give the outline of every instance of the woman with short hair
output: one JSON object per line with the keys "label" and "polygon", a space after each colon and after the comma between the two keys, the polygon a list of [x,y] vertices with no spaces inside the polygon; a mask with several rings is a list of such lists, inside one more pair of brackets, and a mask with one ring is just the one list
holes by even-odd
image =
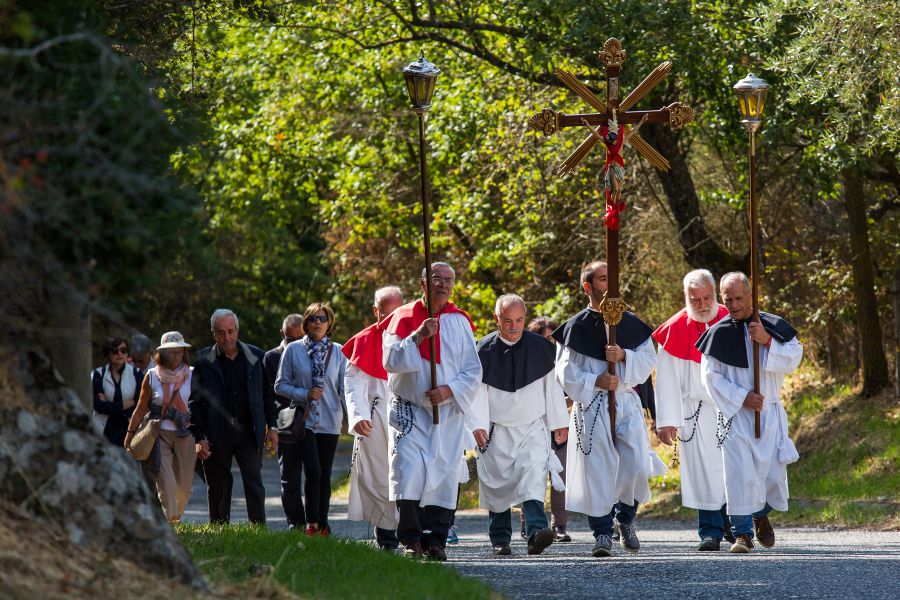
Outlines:
{"label": "woman with short hair", "polygon": [[106,338],[102,346],[102,353],[107,362],[92,372],[92,401],[96,428],[110,443],[121,447],[125,438],[129,420],[135,407],[135,401],[143,374],[140,369],[127,363],[129,348],[127,340],[121,337],[113,336]]}
{"label": "woman with short hair", "polygon": [[126,450],[144,416],[149,412],[151,419],[161,419],[159,436],[150,457],[142,463],[146,475],[155,482],[159,499],[167,519],[173,523],[179,522],[190,498],[197,453],[194,439],[188,428],[190,424],[190,414],[187,403],[190,396],[192,372],[187,351],[190,347],[179,332],[174,331],[163,334],[155,359],[157,366],[149,369],[143,381],[139,400],[130,421],[124,443]]}
{"label": "woman with short hair", "polygon": [[[333,310],[323,302],[309,305],[303,315],[302,326],[304,337],[287,345],[283,351],[275,384],[279,411],[290,406],[298,407],[297,418],[306,413],[305,434],[297,443],[279,443],[278,456],[281,473],[281,488],[282,502],[289,528],[304,528],[309,535],[327,535],[331,532],[327,522],[331,492],[331,472],[345,409],[344,378],[347,360],[341,351],[341,345],[330,340],[335,320]],[[304,489],[306,504],[305,510],[300,494],[301,470],[306,470]]]}

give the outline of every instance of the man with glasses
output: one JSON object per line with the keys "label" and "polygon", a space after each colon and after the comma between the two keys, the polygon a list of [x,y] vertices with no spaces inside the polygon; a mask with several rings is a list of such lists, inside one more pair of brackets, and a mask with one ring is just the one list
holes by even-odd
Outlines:
{"label": "man with glasses", "polygon": [[[392,437],[391,442],[390,477],[391,499],[396,501],[399,512],[397,534],[407,556],[418,559],[426,554],[433,560],[446,560],[446,541],[458,494],[458,484],[468,479],[463,451],[476,445],[483,446],[487,443],[487,408],[485,398],[478,393],[482,375],[481,364],[475,349],[474,327],[468,315],[449,302],[456,275],[448,263],[439,262],[432,265],[433,318],[429,318],[422,298],[396,309],[387,323],[383,337],[383,365],[388,375],[388,384],[392,399],[389,417]],[[429,339],[435,336],[436,387],[431,387]],[[432,406],[439,406],[440,424],[432,423]],[[424,269],[419,286],[427,293]]]}

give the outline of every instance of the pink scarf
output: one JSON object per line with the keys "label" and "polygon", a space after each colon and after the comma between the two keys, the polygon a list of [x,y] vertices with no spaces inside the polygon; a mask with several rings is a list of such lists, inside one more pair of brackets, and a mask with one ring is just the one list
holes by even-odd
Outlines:
{"label": "pink scarf", "polygon": [[[183,364],[173,371],[168,369],[161,365],[158,366],[157,373],[160,380],[163,391],[163,411],[166,412],[170,404],[170,395],[172,395],[171,403],[179,414],[186,414],[188,409],[186,404],[180,395],[180,389],[190,373],[189,365]],[[161,414],[161,418],[165,418],[165,414]]]}

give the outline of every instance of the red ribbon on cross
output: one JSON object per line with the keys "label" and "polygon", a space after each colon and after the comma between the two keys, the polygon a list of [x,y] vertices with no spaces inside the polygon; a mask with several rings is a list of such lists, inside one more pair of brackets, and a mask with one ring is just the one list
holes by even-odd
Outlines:
{"label": "red ribbon on cross", "polygon": [[605,222],[607,229],[614,231],[619,230],[620,220],[619,214],[620,216],[624,212],[626,205],[624,201],[621,201],[612,203],[608,202],[610,193],[607,190],[607,202],[606,207]]}

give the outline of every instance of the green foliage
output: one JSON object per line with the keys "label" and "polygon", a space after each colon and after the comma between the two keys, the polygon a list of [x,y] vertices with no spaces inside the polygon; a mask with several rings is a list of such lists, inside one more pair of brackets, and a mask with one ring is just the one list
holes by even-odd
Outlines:
{"label": "green foliage", "polygon": [[464,578],[453,569],[440,564],[417,562],[383,552],[364,543],[328,538],[307,536],[299,531],[271,531],[254,526],[178,525],[177,530],[180,539],[204,575],[214,583],[238,583],[255,576],[271,577],[291,592],[305,598],[345,598],[361,596],[390,599],[423,598],[491,598],[492,592],[486,585],[476,580]]}

